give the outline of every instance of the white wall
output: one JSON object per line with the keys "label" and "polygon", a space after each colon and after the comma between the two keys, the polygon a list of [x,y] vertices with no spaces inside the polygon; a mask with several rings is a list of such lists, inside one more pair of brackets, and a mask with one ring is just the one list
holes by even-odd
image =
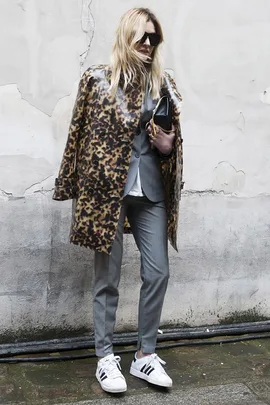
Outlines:
{"label": "white wall", "polygon": [[[187,323],[191,325],[214,323],[236,311],[240,314],[250,309],[259,315],[270,316],[269,282],[270,198],[270,57],[268,39],[270,35],[270,2],[266,0],[186,0],[161,2],[152,0],[145,3],[160,17],[165,33],[164,59],[166,68],[172,71],[183,96],[182,130],[184,139],[185,179],[186,185],[181,207],[179,238],[179,254],[170,249],[171,265],[171,278],[162,318],[163,323]],[[52,202],[51,196],[66,138],[72,108],[80,75],[91,64],[108,62],[114,33],[120,17],[128,8],[141,5],[134,1],[84,0],[0,0],[0,50],[2,57],[0,63],[0,274],[0,329],[3,336],[42,334],[55,330],[65,333],[92,327],[91,291],[92,273],[92,252],[68,245],[70,202]],[[136,308],[140,283],[138,254],[131,236],[125,238],[125,252],[117,328],[136,328]]]}

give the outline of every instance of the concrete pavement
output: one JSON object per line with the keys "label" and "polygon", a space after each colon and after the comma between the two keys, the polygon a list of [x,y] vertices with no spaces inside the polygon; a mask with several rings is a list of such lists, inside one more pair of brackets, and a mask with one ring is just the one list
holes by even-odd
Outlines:
{"label": "concrete pavement", "polygon": [[106,398],[98,400],[84,401],[79,403],[63,404],[66,405],[92,405],[96,404],[103,405],[115,405],[119,404],[132,405],[136,404],[139,405],[217,405],[261,405],[270,403],[268,402],[264,402],[257,398],[245,384],[229,384],[224,386],[222,385],[208,387],[187,389],[177,390],[179,389],[173,390],[169,393],[145,393],[136,395],[136,397],[132,396],[127,396],[120,398]]}
{"label": "concrete pavement", "polygon": [[169,375],[173,378],[174,384],[172,390],[167,390],[152,386],[130,375],[128,371],[132,357],[132,353],[121,355],[122,370],[127,379],[128,389],[127,393],[116,396],[104,393],[95,378],[96,358],[82,360],[59,362],[33,363],[0,364],[0,405],[52,405],[56,404],[75,405],[98,405],[131,404],[164,405],[168,404],[195,405],[270,405],[270,339],[265,339],[218,345],[184,347],[158,351],[159,356],[167,362],[166,368]]}

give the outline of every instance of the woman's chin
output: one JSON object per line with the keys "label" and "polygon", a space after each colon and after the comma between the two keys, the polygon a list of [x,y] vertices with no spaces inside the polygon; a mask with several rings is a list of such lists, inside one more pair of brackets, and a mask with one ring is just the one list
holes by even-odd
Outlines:
{"label": "woman's chin", "polygon": [[149,53],[141,52],[140,53],[142,57],[143,62],[147,64],[151,63],[152,61],[151,55]]}

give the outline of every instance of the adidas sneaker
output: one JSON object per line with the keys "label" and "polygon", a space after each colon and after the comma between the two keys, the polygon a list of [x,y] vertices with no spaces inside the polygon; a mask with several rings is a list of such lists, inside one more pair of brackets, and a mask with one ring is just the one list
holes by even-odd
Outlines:
{"label": "adidas sneaker", "polygon": [[143,379],[152,384],[164,387],[172,387],[172,379],[168,376],[163,367],[166,363],[157,356],[157,354],[152,354],[148,356],[145,356],[139,359],[137,358],[135,353],[134,359],[131,364],[130,370],[130,374],[136,377]]}
{"label": "adidas sneaker", "polygon": [[121,372],[121,368],[120,363],[121,358],[118,356],[113,355],[115,354],[110,354],[103,358],[98,361],[96,373],[96,377],[104,391],[112,393],[119,393],[127,391],[127,386],[126,381],[124,377]]}

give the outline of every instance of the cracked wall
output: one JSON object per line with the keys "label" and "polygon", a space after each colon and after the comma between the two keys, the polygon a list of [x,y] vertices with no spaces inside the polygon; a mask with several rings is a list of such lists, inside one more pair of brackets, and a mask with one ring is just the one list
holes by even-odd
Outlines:
{"label": "cracked wall", "polygon": [[[66,137],[72,108],[81,71],[82,55],[86,57],[94,30],[93,19],[90,11],[91,1],[80,1],[76,2],[72,0],[58,1],[13,0],[2,5],[3,12],[0,17],[0,26],[3,31],[0,40],[0,52],[5,55],[0,64],[0,117],[1,125],[0,138],[1,146],[0,165],[1,169],[0,178],[0,199],[8,196],[23,197],[25,193],[29,194],[30,190],[37,191],[37,183],[41,190],[51,190],[58,167]],[[13,24],[9,24],[11,16]]]}
{"label": "cracked wall", "polygon": [[[182,124],[185,166],[184,172],[185,188],[180,218],[179,255],[170,250],[172,279],[163,314],[163,322],[195,324],[217,322],[218,316],[225,317],[227,313],[260,305],[262,313],[270,313],[270,303],[264,286],[269,285],[269,274],[267,270],[270,215],[268,211],[270,188],[270,113],[270,84],[269,80],[270,58],[267,39],[270,33],[270,3],[265,0],[258,0],[255,8],[252,2],[228,0],[222,3],[211,0],[170,0],[165,10],[160,2],[149,0],[147,5],[157,13],[163,26],[166,41],[163,49],[165,66],[173,75],[183,96]],[[23,332],[31,329],[36,335],[41,328],[69,330],[89,329],[91,325],[91,309],[92,253],[68,245],[71,202],[58,203],[51,200],[52,190],[66,140],[69,123],[80,75],[91,64],[108,63],[116,26],[122,13],[138,4],[134,1],[84,0],[0,0],[0,50],[3,57],[0,62],[0,268],[2,283],[0,290],[0,327],[2,331]],[[138,274],[133,272],[138,263],[138,253],[131,237],[125,237],[125,250],[118,327],[136,327],[136,305],[140,282]],[[203,294],[209,298],[200,303],[196,301]],[[181,295],[181,306],[174,306]]]}
{"label": "cracked wall", "polygon": [[[69,203],[55,206],[51,199],[52,192],[67,135],[72,109],[76,95],[83,62],[87,56],[94,30],[94,21],[91,17],[91,1],[62,0],[55,2],[51,0],[13,0],[6,2],[0,1],[1,11],[0,18],[0,52],[5,56],[0,63],[0,263],[1,284],[0,291],[0,326],[2,335],[23,334],[28,330],[36,334],[46,326],[48,330],[85,328],[85,320],[88,316],[90,303],[90,281],[89,272],[90,253],[85,252],[83,261],[79,260],[80,252],[66,244],[70,219],[68,207]],[[76,262],[80,261],[77,275],[73,270]],[[79,307],[80,315],[76,313]]]}
{"label": "cracked wall", "polygon": [[[49,116],[51,116],[56,105],[60,98],[69,95],[74,82],[78,79],[80,72],[80,65],[77,57],[86,51],[92,30],[91,21],[86,25],[85,21],[85,1],[62,0],[55,2],[51,0],[44,1],[40,0],[12,0],[1,6],[4,10],[0,18],[1,27],[3,31],[0,43],[1,53],[7,56],[1,61],[0,72],[0,85],[16,83],[23,99]],[[14,23],[9,24],[10,20]]]}

